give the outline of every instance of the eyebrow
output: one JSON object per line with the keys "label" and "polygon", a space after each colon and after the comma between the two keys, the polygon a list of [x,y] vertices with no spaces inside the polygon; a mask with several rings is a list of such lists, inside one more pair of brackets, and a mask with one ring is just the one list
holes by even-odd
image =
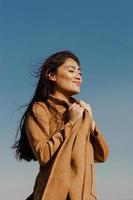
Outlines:
{"label": "eyebrow", "polygon": [[[67,68],[72,67],[70,68],[76,69],[76,67],[71,65],[66,67]],[[78,69],[79,70],[81,70],[80,66]]]}

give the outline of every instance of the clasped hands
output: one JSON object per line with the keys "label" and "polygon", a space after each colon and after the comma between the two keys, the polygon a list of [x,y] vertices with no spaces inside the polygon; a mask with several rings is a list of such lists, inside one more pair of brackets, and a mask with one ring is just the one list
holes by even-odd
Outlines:
{"label": "clasped hands", "polygon": [[89,113],[92,120],[91,127],[91,131],[93,132],[95,128],[96,124],[93,118],[92,110],[90,104],[85,103],[83,100],[79,100],[79,104],[75,103],[72,104],[69,108],[69,113],[71,120],[69,121],[73,122],[72,121],[74,122],[75,121],[82,116],[84,110],[86,109]]}

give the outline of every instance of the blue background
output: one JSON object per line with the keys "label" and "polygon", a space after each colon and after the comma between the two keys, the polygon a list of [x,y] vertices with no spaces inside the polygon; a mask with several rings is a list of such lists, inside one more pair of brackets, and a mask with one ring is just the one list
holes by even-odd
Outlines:
{"label": "blue background", "polygon": [[101,164],[97,164],[97,195],[99,200],[129,200],[133,199],[133,192],[132,188],[133,182],[133,172],[132,168],[133,164],[132,148],[133,134],[133,41],[133,0],[114,0],[110,1],[104,0],[98,1],[60,0],[54,1],[42,0],[38,1],[32,0],[25,1],[15,0],[0,0],[0,78],[1,102],[0,106],[1,110],[0,115],[0,130],[1,138],[0,142],[1,162],[1,175],[0,182],[1,198],[8,200],[23,200],[31,193],[36,175],[38,171],[38,164],[35,162],[28,163],[24,161],[20,162],[15,160],[14,154],[10,146],[13,144],[18,125],[24,110],[19,110],[19,107],[29,102],[34,92],[37,81],[32,75],[33,70],[37,70],[42,60],[57,51],[66,49],[74,52],[80,58],[83,77],[83,81],[80,94],[76,95],[77,98],[82,99],[92,106],[93,114],[97,124],[103,132],[105,137],[109,144],[110,148],[110,155],[106,163]]}

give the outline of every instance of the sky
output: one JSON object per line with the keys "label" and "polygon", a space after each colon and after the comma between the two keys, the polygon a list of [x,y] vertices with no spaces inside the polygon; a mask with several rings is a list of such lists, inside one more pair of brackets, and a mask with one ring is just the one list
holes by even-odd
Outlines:
{"label": "sky", "polygon": [[94,117],[98,127],[101,129],[110,147],[110,152],[108,160],[104,163],[100,163],[96,165],[97,183],[97,196],[99,200],[133,200],[133,192],[132,188],[133,182],[133,141],[133,133],[132,129],[133,123],[133,35],[133,0],[114,0],[110,1],[106,0],[96,1],[85,0],[81,1],[77,0],[58,0],[54,1],[46,0],[41,0],[37,1],[33,0],[24,1],[16,0],[0,0],[0,89],[1,93],[0,116],[0,151],[1,155],[0,180],[1,199],[12,200],[24,200],[32,191],[35,179],[38,172],[38,166],[37,162],[27,162],[23,161],[19,162],[15,158],[13,150],[10,148],[13,143],[19,122],[24,110],[19,108],[29,102],[34,92],[37,81],[33,76],[32,72],[38,69],[42,60],[54,53],[61,50],[72,50],[80,59],[83,76],[83,80],[80,93],[74,97],[83,100],[91,105]]}

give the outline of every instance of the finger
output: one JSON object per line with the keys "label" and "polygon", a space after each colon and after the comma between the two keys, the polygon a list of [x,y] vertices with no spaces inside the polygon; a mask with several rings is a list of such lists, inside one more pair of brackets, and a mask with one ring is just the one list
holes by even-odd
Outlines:
{"label": "finger", "polygon": [[72,103],[74,104],[71,104],[69,108],[74,107],[72,106],[76,105],[76,103]]}
{"label": "finger", "polygon": [[80,105],[76,104],[78,105],[75,105],[71,108],[74,109],[79,109],[80,107]]}
{"label": "finger", "polygon": [[85,109],[80,106],[75,108],[73,108],[81,111]]}
{"label": "finger", "polygon": [[87,103],[83,104],[85,103],[81,104],[81,106],[87,109],[91,109],[91,108],[90,104],[85,104]]}
{"label": "finger", "polygon": [[82,104],[81,106],[80,104],[80,107],[85,109],[86,107],[86,106]]}
{"label": "finger", "polygon": [[81,108],[82,107],[86,106],[86,104],[82,103],[80,103]]}

